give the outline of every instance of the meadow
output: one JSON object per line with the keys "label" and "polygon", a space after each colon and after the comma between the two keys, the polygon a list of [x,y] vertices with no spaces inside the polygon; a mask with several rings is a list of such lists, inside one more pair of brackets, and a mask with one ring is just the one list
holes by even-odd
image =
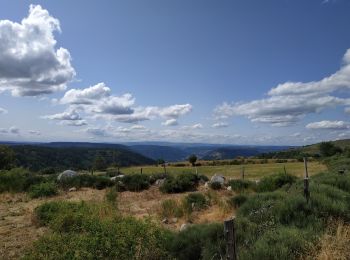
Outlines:
{"label": "meadow", "polygon": [[[209,178],[215,174],[219,174],[224,176],[227,178],[241,178],[242,168],[244,166],[245,177],[246,179],[257,180],[265,176],[268,176],[277,173],[284,173],[284,166],[287,173],[299,177],[304,177],[304,162],[289,162],[283,163],[269,162],[264,164],[256,164],[234,165],[206,166],[201,166],[197,167],[198,174],[206,175]],[[164,173],[164,168],[160,166],[140,166],[136,167],[129,167],[121,168],[120,170],[123,174],[127,174],[140,173],[142,167],[142,173],[147,174],[151,174]],[[180,173],[196,173],[196,168],[191,166],[187,165],[185,166],[167,166],[166,169],[167,173],[179,174]],[[310,176],[321,172],[327,170],[326,166],[322,163],[315,161],[308,163],[308,171]]]}

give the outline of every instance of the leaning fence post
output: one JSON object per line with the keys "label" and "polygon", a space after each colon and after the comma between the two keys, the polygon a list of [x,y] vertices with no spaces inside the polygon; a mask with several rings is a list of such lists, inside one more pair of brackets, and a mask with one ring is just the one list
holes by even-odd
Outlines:
{"label": "leaning fence post", "polygon": [[237,260],[236,242],[235,237],[235,227],[234,222],[235,218],[233,217],[232,219],[226,220],[224,222],[224,233],[226,241],[227,249],[227,260]]}
{"label": "leaning fence post", "polygon": [[305,170],[304,183],[304,196],[308,204],[310,197],[309,184],[309,180],[307,164],[307,159],[308,158],[304,157],[304,166]]}

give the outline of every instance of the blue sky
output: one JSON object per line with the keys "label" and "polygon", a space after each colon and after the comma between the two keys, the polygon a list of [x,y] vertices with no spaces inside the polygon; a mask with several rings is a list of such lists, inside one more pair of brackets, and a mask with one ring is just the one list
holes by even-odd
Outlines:
{"label": "blue sky", "polygon": [[169,141],[247,144],[305,144],[326,140],[350,137],[350,101],[349,97],[350,77],[350,2],[345,0],[293,0],[190,1],[186,0],[112,1],[26,1],[0,0],[0,140],[25,141],[83,141],[106,142],[139,141]]}

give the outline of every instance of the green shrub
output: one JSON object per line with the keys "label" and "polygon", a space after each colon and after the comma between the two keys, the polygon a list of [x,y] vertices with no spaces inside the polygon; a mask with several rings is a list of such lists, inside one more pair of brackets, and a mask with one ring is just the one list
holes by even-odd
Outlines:
{"label": "green shrub", "polygon": [[228,200],[229,205],[230,205],[235,208],[239,208],[247,199],[247,196],[242,194],[237,194],[239,195],[234,196]]}
{"label": "green shrub", "polygon": [[161,202],[161,216],[164,218],[178,217],[182,217],[184,212],[183,211],[183,210],[177,201],[173,199],[168,199]]}
{"label": "green shrub", "polygon": [[29,195],[31,198],[48,197],[53,196],[58,194],[58,190],[56,184],[55,184],[51,182],[46,182],[48,183],[43,183],[32,185],[29,190]]}
{"label": "green shrub", "polygon": [[127,190],[132,191],[141,191],[149,188],[150,186],[150,181],[148,176],[144,174],[129,174],[131,175],[127,175],[122,178],[122,182]]}
{"label": "green shrub", "polygon": [[258,192],[264,192],[273,191],[278,189],[287,184],[291,185],[291,184],[295,183],[296,179],[297,179],[295,176],[283,173],[279,173],[274,175],[268,176],[261,179],[256,188]]}
{"label": "green shrub", "polygon": [[154,184],[157,180],[162,179],[166,179],[168,175],[164,173],[157,173],[150,175],[149,179],[150,183],[150,184]]}
{"label": "green shrub", "polygon": [[208,182],[209,180],[209,178],[205,175],[199,175],[199,180],[204,182]]}
{"label": "green shrub", "polygon": [[89,187],[99,189],[103,189],[107,187],[110,187],[114,185],[114,182],[112,181],[108,178],[103,176],[99,176],[87,174],[82,174],[72,177],[62,178],[58,183],[60,187],[64,189],[68,189],[72,187],[80,188],[83,187]]}
{"label": "green shrub", "polygon": [[199,181],[197,175],[190,173],[181,173],[183,174],[178,174],[174,176],[170,176],[166,179],[164,183],[160,188],[161,191],[165,193],[178,193],[195,190],[197,186]]}
{"label": "green shrub", "polygon": [[229,186],[231,186],[232,190],[238,192],[240,192],[247,189],[253,189],[255,186],[255,182],[247,180],[244,180],[239,179],[235,180],[230,180],[228,183]]}
{"label": "green shrub", "polygon": [[225,253],[225,243],[223,231],[223,224],[210,224],[194,225],[181,232],[174,236],[169,245],[168,249],[173,259],[183,260],[194,259],[224,259]]}
{"label": "green shrub", "polygon": [[49,167],[45,168],[41,170],[40,169],[40,174],[47,175],[55,174],[56,173],[56,169],[52,167]]}
{"label": "green shrub", "polygon": [[188,194],[184,199],[184,207],[190,212],[193,210],[200,210],[206,208],[208,205],[208,201],[207,201],[205,196],[201,193],[190,193],[192,194]]}
{"label": "green shrub", "polygon": [[105,209],[106,205],[91,205],[84,203],[54,202],[50,202],[39,206],[35,211],[36,216],[40,220],[39,224],[45,224],[52,228],[53,232],[45,235],[35,242],[33,246],[27,253],[24,259],[167,259],[168,255],[166,247],[171,239],[172,233],[158,226],[154,223],[148,220],[143,221],[132,218],[125,218],[112,214],[109,218],[105,217],[101,219],[100,215],[100,211]]}
{"label": "green shrub", "polygon": [[210,184],[210,188],[214,190],[219,190],[223,187],[222,186],[220,182],[211,182]]}
{"label": "green shrub", "polygon": [[27,170],[20,168],[13,168],[15,169],[8,170],[4,170],[0,171],[0,192],[6,192],[4,191],[13,192],[21,192],[28,191],[28,190],[32,185],[41,183],[46,181],[46,179],[42,176],[28,172]]}
{"label": "green shrub", "polygon": [[239,251],[239,255],[240,259],[299,259],[305,251],[307,242],[312,242],[312,240],[306,240],[307,234],[301,230],[296,228],[279,227],[275,230],[268,231],[255,242],[253,250],[244,250]]}

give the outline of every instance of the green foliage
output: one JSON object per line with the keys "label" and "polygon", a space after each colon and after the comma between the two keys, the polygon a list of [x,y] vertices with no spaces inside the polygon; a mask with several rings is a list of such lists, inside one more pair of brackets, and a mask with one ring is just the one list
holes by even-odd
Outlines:
{"label": "green foliage", "polygon": [[289,185],[294,184],[297,178],[295,176],[288,174],[283,173],[279,173],[274,175],[268,176],[261,179],[256,188],[258,192],[264,192],[277,190],[287,184]]}
{"label": "green foliage", "polygon": [[45,181],[45,178],[41,176],[28,172],[28,171],[21,168],[13,168],[15,169],[7,170],[9,171],[5,170],[0,171],[0,192],[24,192],[28,190],[31,185],[38,184]]}
{"label": "green foliage", "polygon": [[56,169],[52,167],[49,167],[45,168],[41,170],[40,169],[40,174],[47,175],[52,175],[56,173]]}
{"label": "green foliage", "polygon": [[228,201],[229,205],[230,205],[234,208],[238,208],[249,198],[246,195],[242,194],[238,194],[238,195],[231,197]]}
{"label": "green foliage", "polygon": [[3,169],[8,170],[12,168],[14,166],[15,162],[15,154],[13,150],[9,147],[4,145],[0,145],[0,170]]}
{"label": "green foliage", "polygon": [[201,193],[197,192],[195,193],[191,193],[187,195],[184,199],[184,207],[189,211],[196,210],[200,210],[206,208],[208,205],[208,201],[207,201],[205,196]]}
{"label": "green foliage", "polygon": [[165,193],[178,193],[195,190],[197,186],[199,181],[197,175],[190,173],[184,173],[182,174],[178,174],[174,176],[170,176],[166,179],[164,183],[160,188],[161,191]]}
{"label": "green foliage", "polygon": [[144,174],[129,174],[131,175],[127,175],[122,178],[122,182],[127,190],[132,191],[141,191],[149,188],[150,186],[150,177]]}
{"label": "green foliage", "polygon": [[99,212],[104,209],[107,205],[91,205],[84,203],[54,202],[49,202],[38,207],[35,211],[39,224],[48,225],[53,231],[53,233],[45,235],[39,239],[27,253],[24,259],[114,259],[167,259],[168,255],[165,247],[168,243],[171,233],[161,228],[149,220],[142,221],[131,218],[125,218],[113,214],[108,218],[100,219]]}
{"label": "green foliage", "polygon": [[17,165],[21,167],[30,169],[32,171],[39,171],[46,168],[51,167],[55,168],[58,171],[62,171],[67,169],[80,170],[87,170],[92,168],[94,160],[97,156],[101,156],[105,162],[106,166],[118,165],[121,167],[135,165],[145,165],[154,164],[154,161],[139,154],[131,151],[124,146],[120,145],[113,145],[113,149],[107,145],[104,147],[93,147],[89,146],[85,147],[74,147],[73,143],[71,146],[53,147],[26,145],[19,145],[11,147],[15,153],[16,161]]}
{"label": "green foliage", "polygon": [[189,163],[191,163],[192,167],[193,165],[194,167],[197,160],[197,156],[193,154],[191,155],[190,155],[188,159]]}
{"label": "green foliage", "polygon": [[55,184],[51,182],[46,182],[48,183],[43,183],[32,185],[29,189],[29,195],[31,198],[48,197],[53,196],[58,194],[58,190],[56,184]]}
{"label": "green foliage", "polygon": [[80,188],[83,187],[89,187],[99,189],[103,189],[107,187],[110,187],[114,185],[114,182],[112,181],[108,178],[103,176],[99,176],[86,174],[81,174],[76,176],[63,178],[58,182],[59,186],[64,189],[68,189],[72,187]]}
{"label": "green foliage", "polygon": [[110,188],[106,190],[106,192],[105,197],[107,202],[110,203],[115,206],[117,203],[118,192],[117,191],[115,188]]}
{"label": "green foliage", "polygon": [[211,182],[210,184],[210,188],[214,190],[219,190],[223,187],[222,186],[220,182]]}
{"label": "green foliage", "polygon": [[99,171],[105,170],[107,168],[107,164],[105,160],[101,154],[97,154],[95,158],[93,164],[93,169]]}
{"label": "green foliage", "polygon": [[222,224],[204,224],[200,225],[194,225],[181,232],[177,235],[173,237],[169,244],[169,251],[173,259],[183,260],[194,259],[224,259],[225,251],[225,244]]}
{"label": "green foliage", "polygon": [[149,176],[149,178],[150,184],[154,184],[157,180],[162,179],[166,179],[168,177],[167,174],[163,173],[156,173]]}
{"label": "green foliage", "polygon": [[200,181],[207,182],[209,181],[209,178],[205,175],[199,175],[199,177]]}
{"label": "green foliage", "polygon": [[336,146],[331,142],[323,142],[319,144],[319,147],[321,156],[325,157],[329,157],[342,152],[342,150],[341,148]]}
{"label": "green foliage", "polygon": [[254,246],[254,250],[244,250],[244,248],[240,254],[240,259],[298,259],[305,251],[308,240],[307,239],[308,237],[306,233],[296,228],[279,227],[279,228],[267,232],[257,240]]}
{"label": "green foliage", "polygon": [[256,185],[255,182],[247,180],[235,179],[237,180],[230,180],[228,183],[229,186],[231,186],[232,190],[238,192],[240,192],[244,190],[250,189],[254,189]]}

